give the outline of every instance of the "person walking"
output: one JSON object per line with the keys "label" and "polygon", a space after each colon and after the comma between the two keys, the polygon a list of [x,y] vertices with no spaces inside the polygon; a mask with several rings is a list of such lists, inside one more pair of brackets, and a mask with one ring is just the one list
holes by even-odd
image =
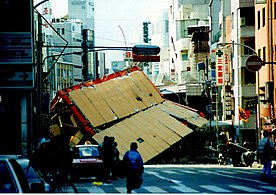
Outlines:
{"label": "person walking", "polygon": [[130,145],[130,150],[125,153],[123,157],[123,161],[124,161],[126,166],[125,169],[126,181],[126,185],[127,193],[132,193],[132,190],[137,189],[138,189],[141,187],[143,180],[142,175],[144,171],[144,167],[143,160],[140,154],[137,149],[138,149],[138,146],[136,142],[132,142]]}
{"label": "person walking", "polygon": [[113,166],[114,162],[114,158],[115,154],[114,155],[113,137],[105,136],[103,142],[98,146],[99,150],[103,163],[103,172],[101,176],[98,179],[105,183],[111,183],[111,173]]}
{"label": "person walking", "polygon": [[113,180],[117,180],[119,175],[118,171],[119,167],[120,157],[119,158],[120,154],[120,153],[117,147],[118,145],[116,141],[115,142],[115,137],[111,137],[111,143],[113,150],[113,154],[114,158],[112,163],[111,172],[111,176],[112,174],[111,179]]}
{"label": "person walking", "polygon": [[273,142],[270,138],[269,132],[267,131],[263,131],[263,138],[259,140],[257,149],[258,155],[259,160],[260,160],[263,167],[261,174],[261,179],[263,180],[272,178],[271,177],[271,166],[273,155],[274,150],[274,146]]}

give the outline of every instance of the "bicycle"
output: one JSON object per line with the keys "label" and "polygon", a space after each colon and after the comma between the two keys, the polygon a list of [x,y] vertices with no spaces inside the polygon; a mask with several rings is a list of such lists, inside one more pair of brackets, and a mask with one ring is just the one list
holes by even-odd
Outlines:
{"label": "bicycle", "polygon": [[51,192],[56,193],[78,193],[78,191],[74,184],[74,183],[71,178],[70,174],[63,173],[59,171],[54,171],[56,172],[51,172],[46,175],[45,179],[49,184],[51,187]]}

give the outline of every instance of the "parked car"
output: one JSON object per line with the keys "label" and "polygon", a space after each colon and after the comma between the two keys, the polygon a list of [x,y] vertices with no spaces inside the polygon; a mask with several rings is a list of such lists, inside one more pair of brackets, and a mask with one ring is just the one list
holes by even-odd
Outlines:
{"label": "parked car", "polygon": [[76,145],[73,149],[73,158],[72,175],[74,179],[77,179],[81,177],[96,177],[96,178],[102,174],[103,170],[103,162],[101,158],[100,153],[98,149],[98,145]]}
{"label": "parked car", "polygon": [[18,158],[17,161],[19,163],[27,177],[28,182],[30,187],[34,185],[37,186],[36,192],[34,193],[49,193],[51,192],[51,188],[49,184],[34,170],[32,166],[29,165],[29,159],[25,159]]}
{"label": "parked car", "polygon": [[5,156],[0,155],[0,193],[28,193],[33,192],[33,189],[37,187],[34,185],[31,186],[32,188],[29,187],[28,181],[26,176],[23,170],[16,160],[16,158],[15,157]]}

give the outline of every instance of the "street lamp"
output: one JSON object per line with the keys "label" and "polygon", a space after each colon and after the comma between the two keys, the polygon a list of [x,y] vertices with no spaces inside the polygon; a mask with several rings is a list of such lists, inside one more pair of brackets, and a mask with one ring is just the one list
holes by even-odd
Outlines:
{"label": "street lamp", "polygon": [[[127,48],[127,44],[125,35],[123,30],[121,26],[119,24],[118,26],[120,29],[121,33],[122,33],[125,45],[126,49]],[[130,55],[128,55],[128,66],[130,66]],[[127,51],[128,51],[128,50],[127,49]]]}

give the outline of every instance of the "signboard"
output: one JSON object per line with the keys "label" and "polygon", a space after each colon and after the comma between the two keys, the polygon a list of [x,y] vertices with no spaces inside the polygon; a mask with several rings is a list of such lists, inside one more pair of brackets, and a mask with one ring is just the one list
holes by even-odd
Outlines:
{"label": "signboard", "polygon": [[221,86],[224,85],[225,80],[224,75],[224,57],[223,53],[224,54],[222,49],[217,48],[216,51],[216,84],[217,86]]}
{"label": "signboard", "polygon": [[136,62],[160,62],[160,56],[155,56],[139,55],[134,55],[133,57],[133,61]]}
{"label": "signboard", "polygon": [[124,61],[111,61],[111,67],[114,72],[117,72],[122,70],[126,68],[126,62]]}
{"label": "signboard", "polygon": [[14,66],[8,65],[10,66],[0,66],[0,89],[3,88],[30,88],[30,89],[34,87],[34,73],[32,65],[18,65]]}
{"label": "signboard", "polygon": [[263,64],[263,63],[260,57],[259,57],[255,55],[251,55],[253,56],[249,56],[246,60],[246,66],[249,71],[255,72],[261,69],[261,68]]}
{"label": "signboard", "polygon": [[51,25],[52,25],[53,16],[52,15],[52,9],[51,2],[49,1],[42,4],[42,14],[43,16],[46,20],[41,21],[43,22],[43,31],[47,37],[48,34],[48,36],[52,36],[53,35],[53,31],[50,26]]}
{"label": "signboard", "polygon": [[223,59],[225,74],[225,82],[230,82],[230,71],[229,56],[228,50],[226,47],[224,50],[224,59]]}
{"label": "signboard", "polygon": [[33,62],[33,51],[32,34],[30,33],[26,33],[22,32],[24,33],[8,33],[10,34],[4,33],[0,33],[0,64],[32,64]]}

